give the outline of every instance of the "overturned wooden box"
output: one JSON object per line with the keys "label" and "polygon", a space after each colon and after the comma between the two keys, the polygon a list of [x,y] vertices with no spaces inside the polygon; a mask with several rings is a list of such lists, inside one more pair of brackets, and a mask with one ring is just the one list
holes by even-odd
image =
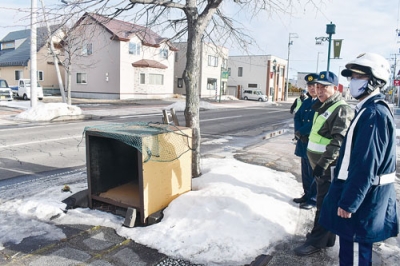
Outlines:
{"label": "overturned wooden box", "polygon": [[166,207],[173,199],[186,192],[191,190],[192,140],[192,132],[190,128],[159,124],[129,123],[125,124],[111,124],[85,128],[86,140],[86,152],[89,207],[93,209],[98,202],[126,209],[130,207],[135,208],[140,215],[141,223],[146,224],[150,215]]}

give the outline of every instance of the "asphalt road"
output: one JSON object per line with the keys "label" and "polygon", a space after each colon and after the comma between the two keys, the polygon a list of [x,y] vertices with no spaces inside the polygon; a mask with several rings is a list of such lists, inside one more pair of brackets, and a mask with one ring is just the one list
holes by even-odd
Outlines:
{"label": "asphalt road", "polygon": [[[0,128],[0,180],[15,178],[29,177],[33,178],[76,169],[84,169],[86,164],[85,141],[83,133],[85,127],[108,123],[141,122],[161,122],[161,108],[153,104],[144,109],[139,113],[129,112],[133,106],[123,105],[82,105],[81,108],[86,111],[103,109],[109,114],[105,116],[96,116],[90,120],[76,120],[64,122],[22,123]],[[240,148],[261,141],[263,134],[286,126],[291,121],[292,117],[288,111],[288,105],[275,106],[254,102],[238,108],[223,108],[200,111],[200,123],[202,139],[201,154],[216,152],[226,146]],[[225,138],[226,142],[221,145],[216,145],[211,140]],[[184,124],[183,112],[177,112],[180,123]]]}

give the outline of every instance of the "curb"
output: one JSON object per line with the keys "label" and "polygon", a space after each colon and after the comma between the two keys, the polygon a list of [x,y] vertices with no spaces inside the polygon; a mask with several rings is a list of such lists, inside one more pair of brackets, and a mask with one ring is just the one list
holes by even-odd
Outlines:
{"label": "curb", "polygon": [[285,129],[279,129],[281,130],[277,130],[266,134],[263,138],[264,139],[269,139],[283,134],[287,132],[289,130]]}

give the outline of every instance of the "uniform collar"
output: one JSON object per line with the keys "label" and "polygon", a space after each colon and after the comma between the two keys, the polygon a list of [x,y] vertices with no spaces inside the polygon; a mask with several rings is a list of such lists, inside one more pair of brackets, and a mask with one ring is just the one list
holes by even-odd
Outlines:
{"label": "uniform collar", "polygon": [[362,106],[371,98],[379,94],[380,94],[380,90],[378,89],[375,90],[369,95],[357,104],[355,109],[357,112],[362,109]]}

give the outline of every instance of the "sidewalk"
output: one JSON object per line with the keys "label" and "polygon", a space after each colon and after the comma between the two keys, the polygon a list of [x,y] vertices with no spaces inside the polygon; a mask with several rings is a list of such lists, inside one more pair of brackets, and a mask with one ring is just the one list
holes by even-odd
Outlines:
{"label": "sidewalk", "polygon": [[[91,227],[87,226],[67,226],[59,227],[66,234],[67,238],[60,241],[54,241],[37,237],[30,237],[15,245],[9,245],[0,251],[0,265],[112,265],[155,265],[159,266],[168,265],[187,266],[194,265],[187,261],[170,258],[156,250],[138,244],[131,240],[123,238],[116,234],[113,229],[100,226]],[[265,166],[274,170],[290,172],[300,181],[300,159],[293,154],[295,146],[291,142],[293,131],[292,127],[273,132],[258,144],[236,151],[234,157],[239,160],[247,163]],[[292,249],[303,242],[306,233],[312,226],[313,218],[315,214],[315,210],[300,210],[299,221],[308,220],[307,224],[297,223],[297,230],[291,239],[283,243],[276,243],[275,252],[268,254],[268,265],[286,265],[290,266],[305,265],[321,266],[332,265],[337,265],[338,244],[334,247],[308,257],[299,257],[294,255]],[[381,265],[379,254],[374,252],[374,265]],[[396,122],[400,129],[400,117],[399,114],[396,118]],[[232,103],[224,103],[224,105],[235,105]],[[209,156],[209,154],[202,154],[202,156]],[[292,102],[289,98],[287,103]],[[300,195],[292,195],[295,197]]]}

